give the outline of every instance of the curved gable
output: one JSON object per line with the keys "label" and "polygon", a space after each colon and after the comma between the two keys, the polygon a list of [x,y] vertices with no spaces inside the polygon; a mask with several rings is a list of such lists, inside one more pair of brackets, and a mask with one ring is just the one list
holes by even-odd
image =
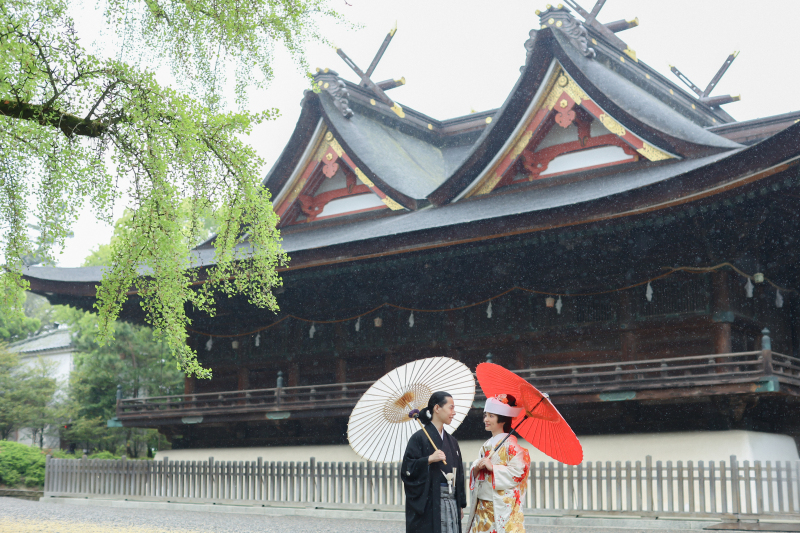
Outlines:
{"label": "curved gable", "polygon": [[321,121],[316,133],[306,149],[307,157],[298,164],[288,182],[275,197],[275,210],[281,219],[281,227],[306,222],[382,209],[400,210],[405,208],[388,196],[370,180],[343,149],[334,135]]}
{"label": "curved gable", "polygon": [[550,75],[529,107],[509,146],[458,198],[486,194],[502,186],[521,181],[530,181],[563,174],[641,160],[657,161],[679,157],[654,146],[630,131],[615,118],[606,112],[556,63]]}

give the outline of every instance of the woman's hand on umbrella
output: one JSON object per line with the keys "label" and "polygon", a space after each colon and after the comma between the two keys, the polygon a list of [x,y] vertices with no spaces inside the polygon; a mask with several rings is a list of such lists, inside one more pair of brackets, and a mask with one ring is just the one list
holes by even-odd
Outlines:
{"label": "woman's hand on umbrella", "polygon": [[488,458],[485,458],[481,459],[478,465],[478,469],[485,469],[491,472],[493,471],[493,465],[490,459]]}
{"label": "woman's hand on umbrella", "polygon": [[435,462],[439,462],[444,461],[446,460],[446,456],[444,452],[442,450],[438,450],[431,454],[428,459],[428,463],[431,464]]}

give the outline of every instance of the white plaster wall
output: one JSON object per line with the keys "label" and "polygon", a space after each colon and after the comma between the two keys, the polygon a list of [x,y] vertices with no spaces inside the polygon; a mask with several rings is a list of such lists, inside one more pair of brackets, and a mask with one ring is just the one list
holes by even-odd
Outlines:
{"label": "white plaster wall", "polygon": [[[720,432],[698,432],[589,436],[580,438],[584,449],[585,461],[644,461],[648,454],[655,460],[669,461],[729,460],[730,455],[736,455],[739,460],[799,460],[798,451],[793,439],[785,435],[743,431],[724,431]],[[206,460],[212,455],[216,461],[241,461],[256,460],[259,456],[265,461],[305,461],[314,456],[317,461],[340,462],[363,461],[348,445],[332,446],[299,446],[170,450],[157,452],[156,460],[167,457],[171,460]],[[460,446],[465,459],[470,461],[476,457],[483,441],[461,441]],[[551,459],[532,447],[527,441],[522,443],[531,451],[531,461],[550,461]]]}
{"label": "white plaster wall", "polygon": [[35,366],[40,358],[47,363],[53,364],[54,368],[54,376],[58,381],[60,385],[66,385],[69,380],[70,374],[73,369],[73,353],[71,347],[68,351],[39,355],[38,354],[24,355],[21,359],[22,363],[30,367]]}
{"label": "white plaster wall", "polygon": [[325,205],[322,212],[318,217],[325,217],[337,215],[349,212],[378,207],[386,206],[377,194],[371,193],[335,199]]}
{"label": "white plaster wall", "polygon": [[556,156],[549,164],[547,169],[539,175],[543,177],[551,174],[608,164],[616,162],[633,160],[633,156],[626,154],[622,148],[617,146],[602,146]]}

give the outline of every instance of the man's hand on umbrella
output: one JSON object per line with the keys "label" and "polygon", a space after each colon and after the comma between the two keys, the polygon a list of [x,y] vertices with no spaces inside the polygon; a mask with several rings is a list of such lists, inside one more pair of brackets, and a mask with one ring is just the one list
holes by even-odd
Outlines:
{"label": "man's hand on umbrella", "polygon": [[428,463],[431,464],[435,462],[439,462],[444,461],[446,460],[446,456],[443,450],[438,450],[431,454],[428,459]]}

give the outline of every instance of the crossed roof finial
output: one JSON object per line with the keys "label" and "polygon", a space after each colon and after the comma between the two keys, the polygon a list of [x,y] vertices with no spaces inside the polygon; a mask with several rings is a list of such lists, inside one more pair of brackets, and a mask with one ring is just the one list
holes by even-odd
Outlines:
{"label": "crossed roof finial", "polygon": [[405,84],[405,78],[386,80],[376,83],[371,80],[371,76],[374,71],[397,30],[397,23],[388,33],[375,56],[366,71],[362,71],[348,55],[340,48],[336,48],[337,53],[354,72],[358,75],[361,80],[360,85],[371,90],[379,100],[388,106],[402,119],[405,115],[401,107],[387,96],[385,91]]}

